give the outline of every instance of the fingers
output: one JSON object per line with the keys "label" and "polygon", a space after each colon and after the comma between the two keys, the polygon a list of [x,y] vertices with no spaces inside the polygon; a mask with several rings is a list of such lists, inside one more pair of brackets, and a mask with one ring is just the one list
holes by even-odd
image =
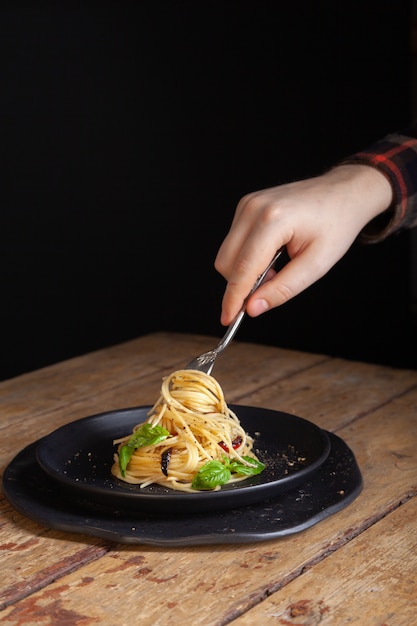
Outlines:
{"label": "fingers", "polygon": [[[342,255],[341,250],[331,249],[325,249],[317,242],[313,242],[294,257],[279,271],[257,289],[248,300],[246,304],[246,311],[249,316],[256,317],[274,308],[284,304],[310,286],[326,274]],[[236,308],[240,299],[242,291],[237,284],[231,285],[229,284],[224,295],[221,322],[226,325],[230,324],[236,314]]]}
{"label": "fingers", "polygon": [[[218,251],[215,261],[215,269],[227,279],[230,279],[234,267],[237,262],[240,263],[239,258],[247,240],[256,228],[257,222],[257,213],[252,207],[249,201],[248,197],[244,197],[239,202],[229,231]],[[243,274],[246,268],[246,261],[242,260]],[[248,268],[250,272],[250,263],[248,263]]]}
{"label": "fingers", "polygon": [[227,325],[232,322],[241,309],[256,280],[269,264],[276,253],[285,243],[285,228],[277,234],[275,228],[271,228],[270,208],[259,194],[255,193],[243,198],[238,205],[235,216],[228,234],[220,247],[215,260],[215,267],[228,281],[223,298],[221,320],[222,324]]}
{"label": "fingers", "polygon": [[351,241],[350,237],[344,246],[333,246],[327,245],[320,239],[315,240],[292,259],[277,273],[273,279],[260,286],[249,299],[246,305],[246,311],[248,315],[255,317],[273,308],[284,304],[299,294],[321,278],[339,261],[346,251]]}
{"label": "fingers", "polygon": [[330,265],[320,263],[314,256],[309,249],[308,249],[290,261],[269,281],[260,286],[258,290],[251,296],[246,304],[246,313],[252,317],[255,317],[275,307],[281,306],[300,293],[323,276],[330,267]]}
{"label": "fingers", "polygon": [[[244,302],[258,278],[269,264],[277,251],[277,246],[274,240],[268,240],[264,239],[262,250],[259,246],[254,253],[250,238],[245,244],[242,250],[240,250],[231,272],[225,291],[222,304],[221,323],[225,325],[230,324],[242,308]],[[264,284],[272,278],[276,273],[271,269],[264,280]]]}
{"label": "fingers", "polygon": [[[227,284],[222,303],[221,322],[224,325],[229,325],[234,319],[241,309],[256,280],[263,270],[249,269],[241,273],[242,280],[231,278]],[[272,255],[268,256],[269,261],[265,262],[263,266],[267,266],[270,260]],[[234,275],[239,273],[239,266],[237,266]],[[269,276],[267,276],[264,283],[269,281]],[[270,274],[272,274],[273,270],[270,270]]]}

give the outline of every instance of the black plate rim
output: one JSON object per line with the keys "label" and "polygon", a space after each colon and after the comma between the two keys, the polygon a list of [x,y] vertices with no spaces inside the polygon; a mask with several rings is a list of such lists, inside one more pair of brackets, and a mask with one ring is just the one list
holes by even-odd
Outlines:
{"label": "black plate rim", "polygon": [[262,475],[246,481],[224,486],[220,491],[191,493],[176,491],[153,492],[148,490],[141,492],[135,490],[116,478],[110,477],[111,481],[121,490],[116,490],[105,487],[77,482],[62,473],[55,472],[46,455],[45,448],[51,439],[62,433],[83,427],[85,423],[91,424],[105,420],[128,418],[138,411],[146,413],[153,405],[143,405],[101,412],[80,418],[59,427],[39,440],[36,450],[36,458],[43,471],[62,486],[80,498],[93,496],[103,502],[109,498],[114,500],[115,505],[120,505],[144,507],[151,510],[155,507],[159,509],[166,506],[168,510],[171,505],[187,506],[195,510],[203,510],[214,503],[217,506],[236,506],[229,500],[247,498],[251,501],[262,490],[261,500],[273,496],[295,486],[310,476],[325,462],[330,450],[330,444],[327,432],[312,422],[304,418],[281,411],[267,408],[233,404],[229,404],[230,408],[239,415],[239,411],[259,412],[273,419],[282,417],[301,427],[310,429],[321,440],[322,452],[319,457],[297,472],[270,482],[263,482]]}

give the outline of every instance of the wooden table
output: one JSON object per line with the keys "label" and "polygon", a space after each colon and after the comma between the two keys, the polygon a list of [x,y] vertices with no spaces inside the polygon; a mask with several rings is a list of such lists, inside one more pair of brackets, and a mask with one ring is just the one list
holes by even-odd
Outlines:
{"label": "wooden table", "polygon": [[[170,547],[116,543],[102,538],[50,529],[18,513],[2,495],[1,520],[0,622],[11,625],[54,624],[61,626],[120,625],[233,625],[346,624],[389,626],[417,624],[417,384],[417,372],[391,368],[235,341],[218,361],[214,373],[221,384],[228,402],[282,411],[305,418],[342,438],[354,453],[363,477],[363,491],[349,506],[301,532],[273,540],[250,543]],[[213,347],[213,338],[159,332],[52,366],[0,383],[1,455],[2,472],[21,449],[60,426],[85,416],[118,408],[152,404],[159,392],[162,377],[183,366],[191,357]]]}

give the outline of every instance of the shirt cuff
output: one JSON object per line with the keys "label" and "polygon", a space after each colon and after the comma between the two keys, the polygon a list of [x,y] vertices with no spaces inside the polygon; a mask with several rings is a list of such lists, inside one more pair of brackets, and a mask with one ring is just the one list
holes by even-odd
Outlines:
{"label": "shirt cuff", "polygon": [[394,232],[417,224],[417,127],[414,126],[408,130],[388,135],[383,139],[373,144],[367,148],[344,159],[341,164],[358,163],[374,167],[384,174],[390,183],[393,191],[393,201],[390,207],[382,214],[370,222],[361,234],[362,239],[369,243],[381,241]]}

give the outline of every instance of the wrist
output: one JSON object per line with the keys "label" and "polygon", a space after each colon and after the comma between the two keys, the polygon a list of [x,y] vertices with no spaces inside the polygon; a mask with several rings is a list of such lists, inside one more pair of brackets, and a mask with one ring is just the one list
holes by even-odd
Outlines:
{"label": "wrist", "polygon": [[392,186],[389,180],[382,172],[371,165],[359,163],[342,163],[323,175],[331,180],[338,188],[338,194],[344,194],[345,202],[348,209],[353,210],[357,207],[360,212],[362,219],[364,225],[385,212],[393,205],[394,199],[394,194]]}

